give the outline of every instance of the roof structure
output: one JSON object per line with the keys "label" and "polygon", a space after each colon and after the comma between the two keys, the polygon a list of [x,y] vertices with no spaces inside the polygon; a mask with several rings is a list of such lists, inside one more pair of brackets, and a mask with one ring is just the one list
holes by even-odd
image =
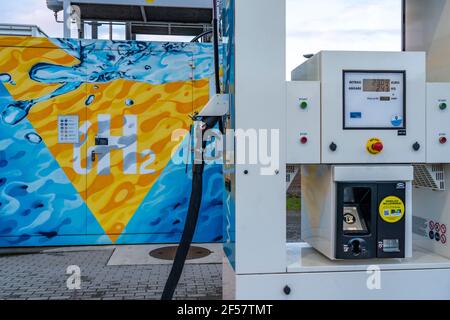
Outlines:
{"label": "roof structure", "polygon": [[80,21],[79,37],[84,37],[83,29],[85,24],[90,24],[93,28],[93,38],[96,37],[96,27],[99,23],[115,25],[120,24],[127,26],[127,39],[134,39],[138,34],[153,35],[165,35],[196,36],[206,31],[211,29],[212,13],[212,0],[55,0],[51,1],[47,0],[48,8],[56,12],[62,10],[64,14],[64,37],[70,37],[70,24],[69,20],[73,20],[74,11]]}

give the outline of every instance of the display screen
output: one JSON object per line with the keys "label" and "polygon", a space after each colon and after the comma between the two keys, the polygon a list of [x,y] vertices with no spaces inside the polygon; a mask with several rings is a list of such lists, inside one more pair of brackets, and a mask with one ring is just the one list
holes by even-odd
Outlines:
{"label": "display screen", "polygon": [[387,129],[397,130],[406,129],[406,72],[401,70],[395,71],[343,70],[344,92],[344,102],[343,106],[344,118],[344,130]]}
{"label": "display screen", "polygon": [[390,86],[391,84],[391,80],[389,79],[364,79],[363,82],[363,91],[366,92],[390,92],[391,90]]}

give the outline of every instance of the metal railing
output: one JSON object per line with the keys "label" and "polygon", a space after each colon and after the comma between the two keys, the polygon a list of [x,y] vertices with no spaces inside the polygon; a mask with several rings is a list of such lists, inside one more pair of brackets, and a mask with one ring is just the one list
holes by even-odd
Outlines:
{"label": "metal railing", "polygon": [[0,35],[19,36],[24,36],[43,37],[47,37],[49,36],[36,25],[9,24],[1,23],[0,24]]}

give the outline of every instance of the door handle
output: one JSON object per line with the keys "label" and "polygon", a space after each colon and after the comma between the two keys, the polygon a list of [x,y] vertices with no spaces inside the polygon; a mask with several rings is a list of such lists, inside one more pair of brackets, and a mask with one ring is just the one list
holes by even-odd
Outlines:
{"label": "door handle", "polygon": [[94,162],[96,161],[96,153],[97,152],[93,151],[91,153],[91,161]]}

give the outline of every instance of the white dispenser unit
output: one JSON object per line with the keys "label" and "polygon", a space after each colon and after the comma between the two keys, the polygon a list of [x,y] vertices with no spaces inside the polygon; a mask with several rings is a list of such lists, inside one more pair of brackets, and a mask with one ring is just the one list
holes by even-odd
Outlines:
{"label": "white dispenser unit", "polygon": [[[279,129],[280,168],[267,177],[259,174],[263,165],[235,163],[227,168],[230,186],[225,203],[227,209],[225,251],[227,256],[224,270],[227,298],[253,299],[448,299],[450,291],[450,248],[445,240],[450,222],[450,196],[448,191],[450,152],[450,143],[446,139],[450,133],[449,84],[426,84],[426,57],[424,52],[320,52],[293,71],[291,83],[282,84],[285,66],[285,1],[280,0],[275,7],[272,0],[236,0],[225,3],[235,4],[227,28],[236,33],[227,39],[230,68],[235,67],[230,83],[231,111],[230,120],[235,130],[266,129]],[[305,242],[286,244],[285,168],[287,164],[302,165],[302,236]],[[249,150],[235,144],[229,152],[238,158]],[[407,0],[428,7],[437,7],[419,0]],[[445,12],[450,13],[450,0],[446,0]],[[433,240],[429,237],[433,225]]]}
{"label": "white dispenser unit", "polygon": [[[412,256],[412,197],[413,163],[425,163],[426,157],[425,106],[426,94],[424,53],[363,52],[333,52],[329,51],[317,54],[292,72],[293,79],[299,81],[297,88],[294,81],[288,84],[288,124],[297,122],[306,127],[298,128],[297,139],[294,144],[288,142],[288,154],[298,154],[298,163],[302,164],[302,239],[332,260],[341,259],[407,258]],[[313,83],[320,83],[320,102],[305,106],[302,101],[316,101],[317,90]],[[306,100],[304,91],[309,80],[311,90]],[[294,100],[301,104],[295,107]],[[288,135],[289,139],[296,135]]]}

